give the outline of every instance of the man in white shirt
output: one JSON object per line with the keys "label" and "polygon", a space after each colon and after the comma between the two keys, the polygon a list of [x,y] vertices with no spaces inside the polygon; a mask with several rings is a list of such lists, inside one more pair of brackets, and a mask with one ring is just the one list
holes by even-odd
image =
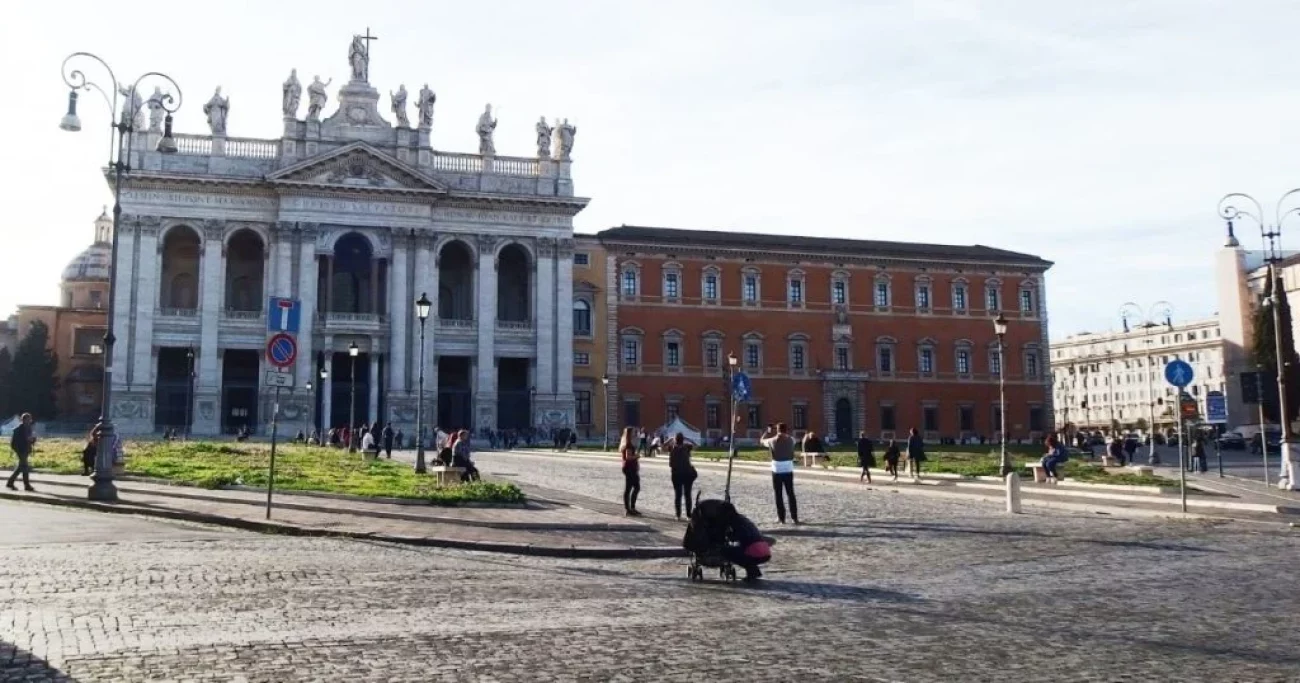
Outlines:
{"label": "man in white shirt", "polygon": [[788,432],[788,426],[784,423],[780,423],[775,426],[769,424],[759,442],[770,450],[771,456],[772,478],[776,506],[779,522],[784,524],[786,520],[786,509],[782,491],[788,499],[790,516],[794,524],[800,524],[793,481],[795,444]]}

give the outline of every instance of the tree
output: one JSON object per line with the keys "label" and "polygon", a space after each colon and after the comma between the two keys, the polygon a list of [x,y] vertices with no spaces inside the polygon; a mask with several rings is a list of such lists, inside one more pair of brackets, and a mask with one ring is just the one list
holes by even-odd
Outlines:
{"label": "tree", "polygon": [[1148,424],[1145,418],[1138,418],[1135,423],[1135,428],[1139,431],[1145,432],[1148,428]]}
{"label": "tree", "polygon": [[8,419],[11,415],[9,411],[9,393],[11,384],[12,358],[9,348],[4,348],[0,350],[0,420]]}
{"label": "tree", "polygon": [[[1264,298],[1267,303],[1256,307],[1253,320],[1254,342],[1252,350],[1252,359],[1259,370],[1264,373],[1262,378],[1263,392],[1262,400],[1266,419],[1273,422],[1279,422],[1277,382],[1277,335],[1271,303],[1273,287],[1281,287],[1281,280],[1271,278],[1265,283]],[[1289,421],[1294,421],[1300,413],[1300,357],[1296,353],[1289,303],[1282,288],[1283,295],[1279,297],[1278,316],[1281,328],[1281,340],[1283,344]]]}
{"label": "tree", "polygon": [[13,357],[8,388],[8,408],[15,413],[30,412],[37,420],[50,420],[57,416],[55,397],[57,386],[56,370],[57,366],[56,356],[48,349],[49,329],[42,321],[35,321],[28,332],[19,343]]}

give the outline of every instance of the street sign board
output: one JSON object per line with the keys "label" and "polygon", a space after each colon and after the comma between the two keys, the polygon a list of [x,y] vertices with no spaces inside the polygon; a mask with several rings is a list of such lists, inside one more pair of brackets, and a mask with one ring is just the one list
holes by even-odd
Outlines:
{"label": "street sign board", "polygon": [[1227,408],[1226,397],[1222,392],[1216,391],[1211,391],[1206,393],[1206,422],[1220,424],[1227,422]]}
{"label": "street sign board", "polygon": [[752,386],[749,377],[742,371],[738,371],[732,374],[732,387],[733,397],[738,401],[743,401],[748,399],[752,392]]}
{"label": "street sign board", "polygon": [[270,297],[267,310],[267,328],[269,333],[284,332],[294,334],[299,332],[301,305],[300,300],[278,297]]}
{"label": "street sign board", "polygon": [[1192,367],[1185,361],[1176,359],[1167,363],[1164,369],[1164,375],[1168,383],[1180,389],[1190,384],[1194,378],[1194,372]]}
{"label": "street sign board", "polygon": [[267,343],[266,356],[269,362],[277,368],[286,368],[291,367],[296,359],[297,347],[294,337],[289,334],[281,332],[271,336]]}
{"label": "street sign board", "polygon": [[266,387],[292,388],[294,385],[294,377],[292,372],[267,371],[266,376]]}
{"label": "street sign board", "polygon": [[1199,409],[1198,404],[1195,398],[1183,392],[1180,398],[1180,414],[1183,419],[1193,420],[1197,418],[1199,414]]}

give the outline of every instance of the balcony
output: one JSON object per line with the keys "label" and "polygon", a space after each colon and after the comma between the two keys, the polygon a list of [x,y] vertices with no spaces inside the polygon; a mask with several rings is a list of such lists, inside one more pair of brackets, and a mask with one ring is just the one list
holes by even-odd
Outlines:
{"label": "balcony", "polygon": [[495,328],[497,336],[510,337],[532,337],[534,330],[533,321],[511,321],[497,320]]}
{"label": "balcony", "polygon": [[477,330],[477,322],[473,319],[461,319],[439,318],[436,321],[436,332],[441,334],[464,335],[468,335],[475,334]]}
{"label": "balcony", "polygon": [[198,316],[198,310],[195,308],[173,308],[166,307],[157,309],[157,315],[159,318],[182,319],[191,319],[197,322]]}
{"label": "balcony", "polygon": [[326,331],[348,333],[377,333],[383,331],[387,327],[388,321],[387,316],[375,313],[327,312],[317,317]]}
{"label": "balcony", "polygon": [[250,326],[256,326],[263,322],[265,314],[262,310],[236,310],[229,309],[222,311],[221,319],[223,324],[228,324]]}

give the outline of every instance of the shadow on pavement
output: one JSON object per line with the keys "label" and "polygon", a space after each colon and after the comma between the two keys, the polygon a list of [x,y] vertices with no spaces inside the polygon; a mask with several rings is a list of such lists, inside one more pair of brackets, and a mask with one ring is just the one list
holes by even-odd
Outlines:
{"label": "shadow on pavement", "polygon": [[1164,551],[1211,553],[1220,553],[1224,551],[1176,543],[1167,543],[1155,541],[1098,539],[1025,530],[995,530],[943,524],[898,522],[885,522],[872,524],[838,525],[843,527],[856,528],[883,529],[893,528],[918,532],[929,532],[959,534],[1029,538],[1056,539],[1116,547],[1135,548]]}
{"label": "shadow on pavement", "polygon": [[56,680],[71,682],[76,680],[39,657],[8,642],[0,640],[0,683]]}

